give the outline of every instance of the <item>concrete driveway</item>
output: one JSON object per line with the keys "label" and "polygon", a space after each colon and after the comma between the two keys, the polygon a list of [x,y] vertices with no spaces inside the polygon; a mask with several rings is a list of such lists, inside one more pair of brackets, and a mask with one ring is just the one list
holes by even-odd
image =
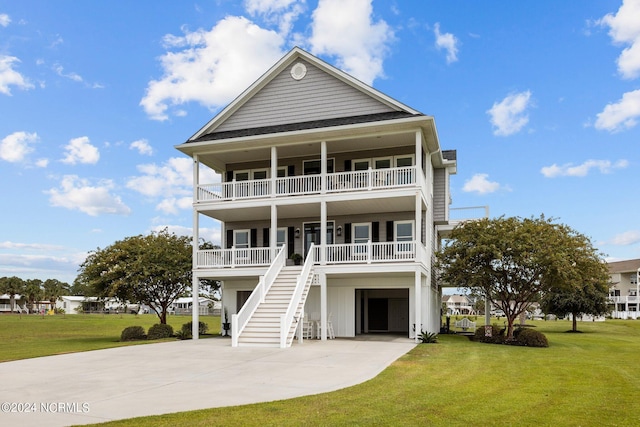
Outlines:
{"label": "concrete driveway", "polygon": [[94,423],[134,417],[277,400],[332,391],[360,383],[374,377],[399,357],[414,348],[415,342],[405,338],[388,341],[367,341],[340,339],[322,342],[311,340],[287,349],[263,348],[231,348],[229,339],[215,338],[133,346],[0,363],[0,425],[41,426],[59,426]]}

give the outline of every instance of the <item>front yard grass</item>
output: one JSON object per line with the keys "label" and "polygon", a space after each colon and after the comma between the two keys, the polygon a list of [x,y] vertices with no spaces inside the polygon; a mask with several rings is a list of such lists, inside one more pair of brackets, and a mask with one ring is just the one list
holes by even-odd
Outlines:
{"label": "front yard grass", "polygon": [[640,351],[640,321],[608,320],[604,323],[578,323],[582,334],[564,333],[571,327],[568,321],[527,322],[548,336],[550,348],[529,348],[475,343],[462,336],[440,335],[438,344],[419,345],[372,380],[340,391],[282,401],[234,407],[228,407],[132,419],[103,424],[110,426],[208,426],[212,425],[279,426],[320,425],[324,426],[417,425],[456,426],[623,426],[640,425],[640,371],[637,364]]}
{"label": "front yard grass", "polygon": [[[66,353],[109,348],[127,345],[156,342],[158,341],[143,341],[123,342],[119,341],[122,330],[129,326],[143,326],[146,332],[150,326],[159,322],[158,316],[151,314],[142,315],[122,314],[83,314],[49,315],[42,316],[33,314],[27,315],[5,314],[0,317],[0,362]],[[201,316],[200,320],[208,324],[209,328],[208,334],[215,335],[220,333],[220,317],[208,316]],[[191,316],[168,316],[167,321],[177,332],[183,324],[191,321]]]}

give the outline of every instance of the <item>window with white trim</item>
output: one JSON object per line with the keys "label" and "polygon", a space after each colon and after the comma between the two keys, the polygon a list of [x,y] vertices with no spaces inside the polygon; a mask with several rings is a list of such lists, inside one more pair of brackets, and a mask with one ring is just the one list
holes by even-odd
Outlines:
{"label": "window with white trim", "polygon": [[[398,242],[413,242],[414,238],[414,221],[396,221],[394,225],[395,225],[395,240]],[[412,250],[412,246],[411,243],[396,243],[396,250],[400,252],[408,252]]]}

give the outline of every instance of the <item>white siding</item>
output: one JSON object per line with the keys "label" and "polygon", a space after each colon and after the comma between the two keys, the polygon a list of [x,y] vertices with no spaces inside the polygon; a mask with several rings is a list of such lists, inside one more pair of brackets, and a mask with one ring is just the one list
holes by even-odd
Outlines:
{"label": "white siding", "polygon": [[322,71],[309,63],[303,61],[307,69],[307,75],[301,80],[294,80],[290,74],[290,66],[285,69],[215,130],[217,132],[286,124],[396,111],[390,107]]}

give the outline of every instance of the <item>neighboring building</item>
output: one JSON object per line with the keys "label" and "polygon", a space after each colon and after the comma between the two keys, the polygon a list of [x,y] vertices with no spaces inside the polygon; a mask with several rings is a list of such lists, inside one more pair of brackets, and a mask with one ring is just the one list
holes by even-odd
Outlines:
{"label": "neighboring building", "polygon": [[476,314],[467,296],[459,294],[455,294],[451,295],[442,295],[442,303],[446,306],[446,310],[445,314],[454,315],[472,315]]}
{"label": "neighboring building", "polygon": [[[182,315],[192,315],[193,297],[179,297],[171,305],[169,310],[171,314]],[[201,296],[198,300],[199,312],[200,315],[218,314],[220,313],[220,302],[206,297]]]}
{"label": "neighboring building", "polygon": [[612,262],[608,263],[610,275],[610,282],[609,303],[612,309],[611,317],[623,319],[638,319],[640,313],[638,293],[639,289],[638,278],[638,273],[640,270],[640,259],[635,259],[626,261]]}
{"label": "neighboring building", "polygon": [[[423,114],[378,91],[300,49],[294,48],[220,113],[177,149],[193,158],[194,172],[193,238],[200,240],[199,222],[204,216],[222,222],[222,249],[194,250],[193,293],[198,295],[199,279],[213,279],[222,281],[223,308],[232,320],[232,345],[290,346],[297,326],[305,313],[319,328],[323,340],[331,326],[337,337],[352,337],[368,333],[395,333],[418,339],[416,331],[439,332],[441,293],[433,277],[432,260],[443,234],[452,229],[449,219],[449,178],[457,169],[456,152],[442,150],[433,117]],[[221,175],[222,182],[200,182],[201,171],[208,167]],[[300,254],[305,267],[292,265],[296,255]]]}
{"label": "neighboring building", "polygon": [[56,302],[55,307],[58,309],[63,309],[66,314],[91,313],[134,313],[138,312],[138,305],[128,303],[124,304],[113,298],[105,300],[97,297],[73,296],[61,296]]}
{"label": "neighboring building", "polygon": [[[7,294],[0,294],[0,313],[11,313],[11,296]],[[25,313],[29,313],[25,303],[22,299],[22,295],[14,295],[14,301],[13,312],[18,313],[24,312]]]}

